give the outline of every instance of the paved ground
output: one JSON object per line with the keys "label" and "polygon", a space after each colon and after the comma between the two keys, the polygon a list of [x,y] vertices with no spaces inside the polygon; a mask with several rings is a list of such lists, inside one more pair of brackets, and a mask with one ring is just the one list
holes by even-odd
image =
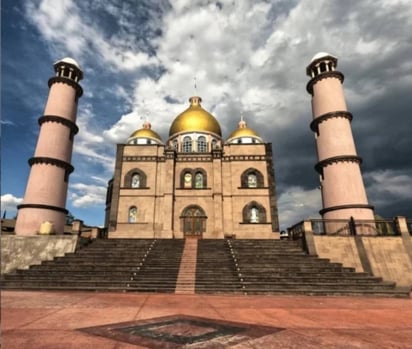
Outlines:
{"label": "paved ground", "polygon": [[[173,295],[115,293],[52,292],[2,291],[1,296],[1,308],[2,349],[42,348],[59,349],[82,348],[107,349],[158,348],[234,348],[239,349],[256,348],[308,348],[312,349],[335,348],[349,349],[356,348],[412,348],[412,299],[285,296],[227,296]],[[136,327],[130,327],[127,336],[123,330],[120,336],[114,335],[117,324],[102,329],[85,331],[81,329],[123,322],[136,323]],[[242,329],[239,323],[250,330],[233,335],[220,335],[228,328]],[[155,330],[164,333],[151,344],[150,340],[141,340],[143,335],[152,335]],[[189,315],[188,319],[174,320],[165,325],[165,320],[179,314]],[[111,339],[97,335],[92,332],[110,333]],[[201,320],[190,320],[192,316],[207,319],[207,324]],[[194,339],[192,343],[181,344],[188,338]]]}

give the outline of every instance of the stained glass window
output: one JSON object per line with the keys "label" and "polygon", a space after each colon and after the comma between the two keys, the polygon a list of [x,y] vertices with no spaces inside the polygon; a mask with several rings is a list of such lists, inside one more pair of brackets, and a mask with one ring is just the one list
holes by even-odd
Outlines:
{"label": "stained glass window", "polygon": [[137,212],[137,208],[134,206],[129,209],[129,211],[128,222],[130,223],[134,223],[136,222]]}

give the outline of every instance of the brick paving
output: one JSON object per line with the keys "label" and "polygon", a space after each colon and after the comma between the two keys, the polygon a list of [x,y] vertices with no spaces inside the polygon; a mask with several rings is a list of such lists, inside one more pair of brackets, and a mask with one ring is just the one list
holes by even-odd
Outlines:
{"label": "brick paving", "polygon": [[269,333],[237,339],[216,336],[210,341],[206,340],[201,328],[192,324],[176,323],[176,327],[167,326],[168,339],[178,335],[181,328],[182,335],[189,335],[192,327],[194,332],[191,336],[198,336],[202,341],[177,345],[164,339],[160,347],[167,348],[233,348],[238,349],[257,348],[307,348],[311,349],[342,348],[348,349],[357,348],[385,349],[392,348],[412,348],[412,299],[353,297],[268,296],[235,296],[123,293],[114,293],[31,291],[1,291],[1,336],[3,349],[45,348],[50,349],[92,348],[96,349],[159,348],[159,343],[151,346],[150,341],[145,340],[145,346],[117,339],[86,332],[81,329],[110,325],[114,327],[123,322],[155,322],[157,318],[162,319],[175,316],[200,317],[213,326],[213,320],[220,324],[229,323],[238,323],[252,332],[253,328],[269,328]]}

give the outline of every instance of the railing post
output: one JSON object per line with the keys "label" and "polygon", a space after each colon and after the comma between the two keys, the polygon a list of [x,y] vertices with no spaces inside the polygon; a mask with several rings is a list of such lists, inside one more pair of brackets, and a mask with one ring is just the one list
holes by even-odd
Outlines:
{"label": "railing post", "polygon": [[312,227],[312,223],[310,220],[307,220],[303,221],[303,237],[306,247],[306,249],[309,255],[317,255],[316,247],[315,245]]}
{"label": "railing post", "polygon": [[398,232],[400,236],[401,235],[405,234],[409,235],[408,227],[407,226],[406,217],[400,216],[396,216],[394,220],[395,220],[395,225],[397,230],[397,234]]}
{"label": "railing post", "polygon": [[349,224],[350,234],[350,235],[355,236],[357,235],[356,228],[356,224],[354,219],[352,215],[350,218]]}
{"label": "railing post", "polygon": [[92,227],[91,230],[90,237],[91,239],[95,239],[98,238],[99,232],[99,228],[97,227]]}
{"label": "railing post", "polygon": [[406,218],[402,216],[399,216],[395,217],[396,226],[400,233],[404,247],[409,257],[411,262],[412,262],[412,239],[409,233],[407,224],[406,219]]}
{"label": "railing post", "polygon": [[83,225],[83,221],[78,219],[74,219],[72,223],[72,234],[80,236],[81,234],[82,229]]}

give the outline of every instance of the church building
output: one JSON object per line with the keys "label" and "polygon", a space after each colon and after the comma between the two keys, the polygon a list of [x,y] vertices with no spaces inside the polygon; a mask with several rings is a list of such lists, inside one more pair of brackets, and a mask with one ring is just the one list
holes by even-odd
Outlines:
{"label": "church building", "polygon": [[279,227],[275,187],[272,148],[271,143],[264,143],[261,137],[242,120],[234,131],[224,140],[218,120],[201,106],[201,97],[194,96],[189,99],[190,106],[175,118],[170,127],[168,140],[164,142],[148,121],[144,122],[143,127],[132,133],[125,144],[117,144],[114,175],[108,183],[105,224],[108,229],[108,238],[223,238],[227,237],[246,238],[278,238]]}

